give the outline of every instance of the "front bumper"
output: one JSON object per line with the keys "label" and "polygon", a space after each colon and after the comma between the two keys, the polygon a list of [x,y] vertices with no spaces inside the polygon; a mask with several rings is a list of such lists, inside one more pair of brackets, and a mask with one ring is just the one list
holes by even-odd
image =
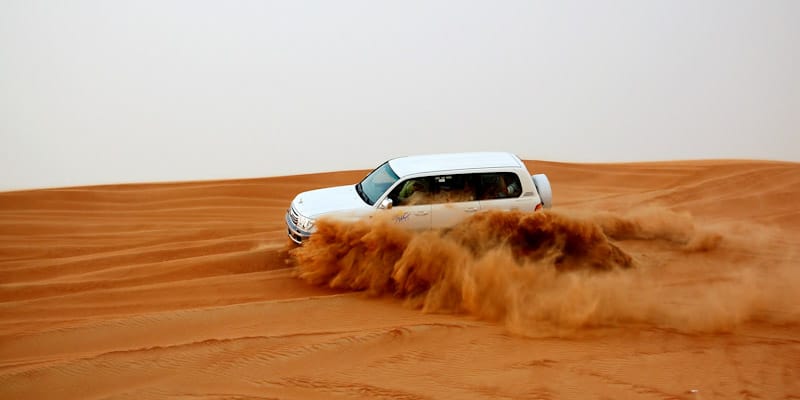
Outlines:
{"label": "front bumper", "polygon": [[311,232],[306,231],[297,226],[297,225],[293,220],[290,215],[291,211],[290,210],[286,213],[285,217],[287,228],[288,237],[294,242],[301,245],[303,241],[307,239],[311,236]]}

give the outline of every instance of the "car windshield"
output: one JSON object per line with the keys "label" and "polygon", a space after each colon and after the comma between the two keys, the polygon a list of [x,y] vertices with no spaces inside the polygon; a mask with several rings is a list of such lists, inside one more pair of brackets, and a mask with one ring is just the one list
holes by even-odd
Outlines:
{"label": "car windshield", "polygon": [[388,162],[386,162],[374,170],[368,175],[358,184],[356,186],[357,191],[368,204],[374,205],[377,201],[399,178],[391,168]]}

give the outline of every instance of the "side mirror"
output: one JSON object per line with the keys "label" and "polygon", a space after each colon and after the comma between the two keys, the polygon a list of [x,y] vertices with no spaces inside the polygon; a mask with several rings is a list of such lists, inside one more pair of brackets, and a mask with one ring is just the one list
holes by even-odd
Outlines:
{"label": "side mirror", "polygon": [[393,200],[389,198],[386,198],[381,202],[380,207],[382,209],[391,209],[393,206]]}

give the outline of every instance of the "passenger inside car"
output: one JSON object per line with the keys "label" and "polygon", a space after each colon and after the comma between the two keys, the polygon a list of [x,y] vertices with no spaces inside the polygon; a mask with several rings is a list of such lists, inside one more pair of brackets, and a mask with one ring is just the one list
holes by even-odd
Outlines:
{"label": "passenger inside car", "polygon": [[480,197],[479,195],[480,200],[487,200],[514,197],[518,197],[521,193],[521,186],[518,178],[515,174],[507,173],[502,173],[498,174],[486,174],[482,175],[480,180],[481,184]]}
{"label": "passenger inside car", "polygon": [[398,205],[405,205],[420,204],[423,202],[423,198],[429,193],[429,188],[425,179],[409,179],[403,186],[396,198]]}

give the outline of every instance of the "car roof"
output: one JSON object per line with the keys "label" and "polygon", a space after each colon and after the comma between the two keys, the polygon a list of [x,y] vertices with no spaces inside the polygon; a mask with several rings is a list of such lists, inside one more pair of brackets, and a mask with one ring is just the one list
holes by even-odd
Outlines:
{"label": "car roof", "polygon": [[465,153],[450,153],[419,155],[409,156],[396,158],[388,161],[390,166],[399,177],[403,177],[420,173],[430,172],[464,170],[468,169],[522,167],[523,165],[518,157],[512,153],[506,152],[469,152]]}

